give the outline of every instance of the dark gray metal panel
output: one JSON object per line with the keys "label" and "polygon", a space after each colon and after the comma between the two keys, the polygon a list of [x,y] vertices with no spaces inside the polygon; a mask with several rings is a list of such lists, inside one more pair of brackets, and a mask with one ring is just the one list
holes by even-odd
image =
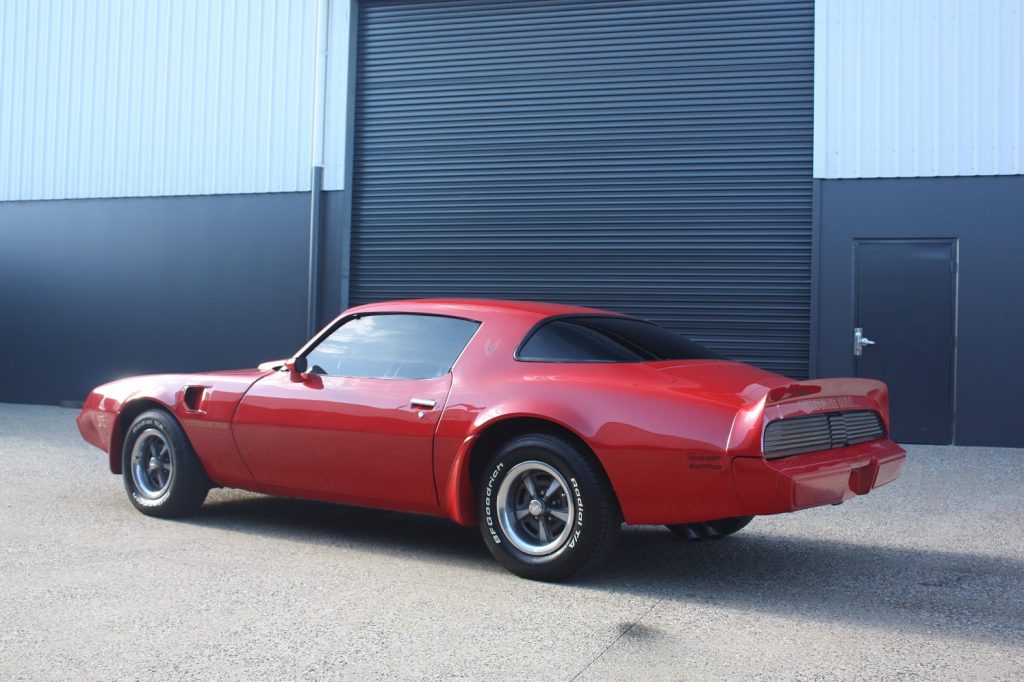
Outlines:
{"label": "dark gray metal panel", "polygon": [[821,228],[820,191],[821,183],[820,179],[813,179],[812,184],[811,255],[811,290],[809,320],[810,326],[808,376],[819,376],[818,372],[819,362],[818,353],[819,345],[818,341],[820,309],[821,249]]}
{"label": "dark gray metal panel", "polygon": [[1024,251],[1024,176],[990,176],[978,177],[921,178],[821,181],[821,266],[819,320],[819,373],[823,376],[853,375],[854,369],[851,340],[853,321],[853,251],[854,239],[904,238],[957,239],[959,244],[954,442],[967,445],[1024,446],[1024,431],[1019,426],[1020,377],[1024,377],[1024,353],[1020,353],[1024,329],[1021,295],[1024,290],[1024,269],[1021,256]]}
{"label": "dark gray metal panel", "polygon": [[305,341],[309,193],[15,202],[0,202],[0,356],[5,364],[0,382],[0,402],[52,403],[83,400],[92,387],[117,377],[140,373],[240,368],[291,354]]}
{"label": "dark gray metal panel", "polygon": [[351,289],[353,304],[398,297],[457,295],[553,300],[628,311],[677,329],[733,357],[794,376],[807,375],[811,252],[813,2],[673,2],[515,0],[359,2]]}
{"label": "dark gray metal panel", "polygon": [[349,223],[350,209],[349,192],[342,190],[322,192],[322,240],[320,254],[320,275],[318,303],[319,307],[318,324],[322,327],[339,315],[342,310],[347,307],[342,298],[345,273],[344,258],[348,248],[345,225]]}

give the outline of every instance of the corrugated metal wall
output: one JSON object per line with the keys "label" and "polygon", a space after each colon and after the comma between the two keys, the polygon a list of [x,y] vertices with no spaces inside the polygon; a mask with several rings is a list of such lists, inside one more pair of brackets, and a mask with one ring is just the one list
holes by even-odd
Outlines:
{"label": "corrugated metal wall", "polygon": [[1024,3],[1020,0],[817,0],[816,16],[815,178],[853,178],[1024,174],[1024,86]]}
{"label": "corrugated metal wall", "polygon": [[324,190],[344,190],[346,153],[348,133],[348,119],[350,28],[352,0],[330,0],[328,31],[328,49],[324,136]]}
{"label": "corrugated metal wall", "polygon": [[316,19],[316,0],[107,0],[88,2],[73,0],[5,0],[0,3],[0,200],[296,191],[309,189]]}
{"label": "corrugated metal wall", "polygon": [[558,300],[627,311],[652,319],[712,345],[732,357],[800,377],[808,372],[812,133],[813,2],[730,2],[521,0],[497,3],[486,0],[431,2],[369,0],[360,4],[353,221],[353,303],[408,296],[457,295]]}

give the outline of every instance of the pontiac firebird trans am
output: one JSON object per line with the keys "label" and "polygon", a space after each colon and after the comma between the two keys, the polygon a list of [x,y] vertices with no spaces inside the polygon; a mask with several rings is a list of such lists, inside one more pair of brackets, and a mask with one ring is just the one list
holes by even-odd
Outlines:
{"label": "pontiac firebird trans am", "polygon": [[887,388],[881,382],[861,379],[794,380],[721,357],[693,342],[644,320],[600,310],[539,303],[473,300],[415,300],[366,305],[345,312],[286,361],[270,362],[252,370],[134,377],[100,386],[90,394],[76,422],[86,441],[108,452],[110,471],[121,474],[131,503],[144,514],[175,518],[198,510],[212,486],[235,487],[270,494],[445,516],[462,525],[477,524],[492,555],[510,571],[527,578],[556,581],[598,564],[610,553],[621,524],[663,524],[685,539],[720,538],[742,529],[753,517],[839,503],[896,479],[902,468],[906,452],[889,439]]}

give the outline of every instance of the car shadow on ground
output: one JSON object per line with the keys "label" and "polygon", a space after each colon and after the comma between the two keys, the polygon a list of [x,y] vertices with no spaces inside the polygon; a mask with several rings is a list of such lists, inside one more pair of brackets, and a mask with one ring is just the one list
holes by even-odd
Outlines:
{"label": "car shadow on ground", "polygon": [[284,498],[233,491],[216,491],[197,513],[182,520],[187,523],[270,537],[338,546],[342,548],[359,549],[454,563],[468,562],[486,566],[490,565],[490,555],[483,545],[478,528],[461,526],[443,518],[296,499]]}
{"label": "car shadow on ground", "polygon": [[[1009,557],[843,542],[821,538],[759,533],[755,525],[725,540],[688,543],[660,527],[625,527],[611,560],[599,570],[570,583],[571,588],[622,593],[816,621],[927,633],[994,642],[1024,642],[1024,562]],[[188,523],[231,531],[339,547],[500,573],[500,569],[489,555],[476,528],[457,526],[446,519],[247,494],[209,502]]]}

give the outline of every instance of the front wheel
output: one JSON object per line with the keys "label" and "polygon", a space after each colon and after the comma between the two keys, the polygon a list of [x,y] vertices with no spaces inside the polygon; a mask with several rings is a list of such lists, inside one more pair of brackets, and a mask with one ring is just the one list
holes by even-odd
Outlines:
{"label": "front wheel", "polygon": [[750,516],[739,516],[703,522],[667,525],[666,527],[677,535],[687,540],[694,541],[706,539],[720,539],[739,531],[748,525],[754,517]]}
{"label": "front wheel", "polygon": [[133,505],[144,514],[166,518],[180,517],[194,512],[203,504],[210,487],[209,480],[181,427],[171,415],[161,410],[151,410],[142,413],[135,419],[126,434],[123,451],[123,476],[125,488]]}
{"label": "front wheel", "polygon": [[516,437],[504,444],[488,463],[478,484],[478,509],[480,531],[491,553],[506,569],[522,577],[548,581],[561,580],[599,564],[612,551],[621,523],[621,516],[613,493],[603,474],[580,447],[562,438],[548,434],[533,434]]}

